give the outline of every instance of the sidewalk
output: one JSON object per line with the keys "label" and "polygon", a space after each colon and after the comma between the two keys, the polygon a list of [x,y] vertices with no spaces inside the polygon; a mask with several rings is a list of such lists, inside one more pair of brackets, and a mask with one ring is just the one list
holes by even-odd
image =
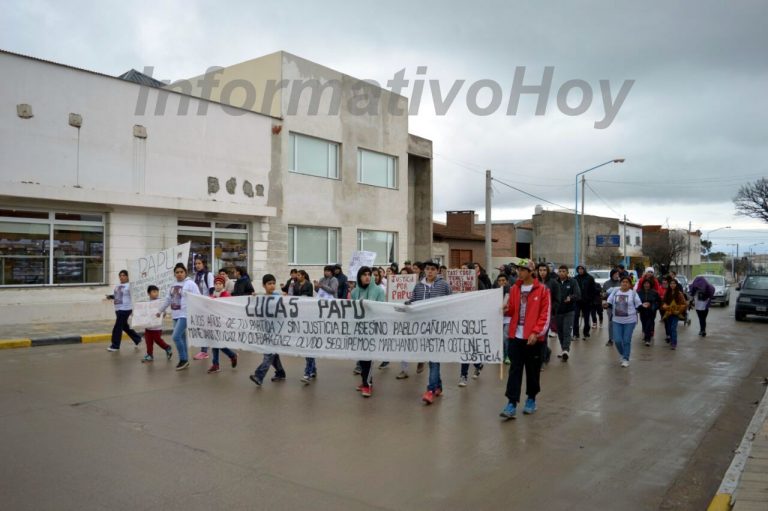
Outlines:
{"label": "sidewalk", "polygon": [[707,511],[764,511],[768,510],[768,388],[749,425],[741,443],[736,451],[732,462],[716,495],[709,506]]}
{"label": "sidewalk", "polygon": [[[0,327],[0,349],[55,345],[60,344],[70,344],[100,342],[109,342],[111,338],[111,333],[114,323],[114,319],[104,321],[89,321],[37,324],[13,324]],[[164,324],[164,334],[171,334],[172,324],[169,319]],[[123,334],[123,340],[127,340],[128,336]],[[143,334],[143,329],[137,333]]]}

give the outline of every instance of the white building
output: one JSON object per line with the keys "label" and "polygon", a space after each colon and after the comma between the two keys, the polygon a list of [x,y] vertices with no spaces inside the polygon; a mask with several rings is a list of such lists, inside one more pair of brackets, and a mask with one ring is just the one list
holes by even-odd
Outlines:
{"label": "white building", "polygon": [[[0,51],[0,68],[4,77],[0,103],[6,106],[0,114],[0,324],[110,318],[112,306],[105,298],[130,259],[191,240],[193,252],[207,256],[212,270],[242,264],[257,278],[267,270],[282,278],[290,266],[304,267],[315,277],[324,263],[346,262],[357,247],[381,253],[379,262],[427,255],[431,241],[431,142],[407,134],[407,116],[353,115],[343,108],[337,116],[286,115],[289,97],[281,98],[266,112],[230,107],[192,95],[144,86],[93,72]],[[345,94],[360,81],[279,52],[260,63],[278,78],[293,71],[299,76],[337,76],[345,85]],[[386,92],[369,85],[365,93],[381,95]]]}

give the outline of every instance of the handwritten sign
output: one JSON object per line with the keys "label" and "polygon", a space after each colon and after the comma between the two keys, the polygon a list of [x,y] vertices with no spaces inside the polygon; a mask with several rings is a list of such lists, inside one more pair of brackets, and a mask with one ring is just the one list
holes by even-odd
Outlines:
{"label": "handwritten sign", "polygon": [[350,360],[382,360],[501,363],[502,359],[502,293],[501,288],[460,295],[453,295],[415,302],[410,305],[362,300],[325,300],[307,297],[287,297],[268,295],[234,297],[230,299],[213,299],[199,295],[187,294],[188,313],[187,336],[190,345],[238,349],[255,352]]}
{"label": "handwritten sign", "polygon": [[357,278],[357,274],[360,267],[366,266],[373,267],[376,257],[376,252],[364,251],[354,251],[352,254],[347,275],[353,280]]}
{"label": "handwritten sign", "polygon": [[129,266],[131,298],[134,305],[139,302],[148,301],[147,288],[150,284],[159,287],[161,297],[166,296],[175,281],[173,270],[174,266],[180,262],[186,265],[188,261],[190,248],[190,242],[150,254],[138,259],[130,261]]}
{"label": "handwritten sign", "polygon": [[133,305],[131,320],[131,326],[135,329],[139,328],[146,329],[158,329],[162,328],[162,317],[156,317],[162,304],[163,300],[152,300],[154,301],[134,302]]}
{"label": "handwritten sign", "polygon": [[399,274],[397,275],[390,275],[387,280],[387,288],[386,301],[391,302],[404,302],[410,299],[414,288],[418,281],[418,274]]}
{"label": "handwritten sign", "polygon": [[464,293],[478,290],[477,289],[477,281],[476,270],[472,269],[448,269],[446,275],[446,279],[451,288],[452,293]]}

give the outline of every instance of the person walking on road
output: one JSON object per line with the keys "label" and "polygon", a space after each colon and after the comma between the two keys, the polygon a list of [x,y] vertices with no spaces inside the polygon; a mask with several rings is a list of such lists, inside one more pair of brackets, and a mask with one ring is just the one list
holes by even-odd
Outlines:
{"label": "person walking on road", "polygon": [[[279,354],[273,353],[268,353],[263,356],[262,362],[257,368],[253,374],[249,376],[250,380],[260,388],[267,373],[270,367],[274,367],[275,374],[271,379],[272,383],[286,380],[286,373],[281,361]],[[273,296],[280,297],[281,293],[276,289],[277,285],[276,278],[271,274],[267,274],[262,277],[262,285],[267,296]],[[290,287],[292,292],[295,288],[296,282],[292,284],[289,282],[286,287]],[[296,279],[298,282],[298,270],[296,273]]]}
{"label": "person walking on road", "polygon": [[189,368],[189,360],[187,346],[186,325],[187,327],[187,303],[186,294],[200,294],[199,288],[192,280],[187,277],[187,271],[186,266],[182,263],[177,263],[174,268],[174,274],[176,281],[169,291],[157,315],[159,317],[170,305],[173,322],[173,332],[172,337],[176,346],[179,357],[179,361],[176,367],[177,371]]}
{"label": "person walking on road", "polygon": [[574,317],[573,330],[574,341],[579,339],[579,324],[580,318],[583,318],[584,325],[583,328],[583,339],[587,341],[590,337],[590,324],[591,308],[594,301],[595,289],[595,282],[593,277],[587,273],[586,268],[582,265],[577,266],[577,274],[574,279],[578,283],[580,291],[580,298],[576,305],[576,313]]}
{"label": "person walking on road", "polygon": [[526,392],[527,398],[523,410],[523,414],[533,414],[537,409],[536,398],[540,390],[540,376],[542,360],[542,349],[541,344],[545,343],[551,315],[550,291],[547,287],[533,278],[533,273],[527,265],[521,264],[518,269],[520,278],[511,288],[508,304],[508,314],[511,319],[509,328],[511,365],[505,395],[509,401],[499,415],[507,420],[515,418],[522,389],[523,371],[526,376]]}
{"label": "person walking on road", "polygon": [[620,365],[624,368],[628,367],[630,362],[631,346],[631,340],[633,332],[638,320],[638,311],[643,306],[637,292],[632,289],[632,285],[630,277],[622,277],[620,283],[620,288],[609,296],[608,303],[613,307],[613,318],[611,327],[613,330],[613,336],[616,348],[620,356]]}
{"label": "person walking on road", "polygon": [[562,264],[558,270],[558,278],[555,283],[554,290],[552,297],[552,306],[555,312],[555,318],[557,333],[561,348],[561,353],[559,356],[563,362],[567,362],[570,356],[570,350],[572,330],[577,302],[581,296],[579,287],[577,282],[568,276],[568,267]]}
{"label": "person walking on road", "polygon": [[113,329],[111,339],[111,344],[106,350],[112,352],[117,352],[120,348],[122,333],[125,332],[132,340],[137,350],[142,337],[129,326],[128,320],[132,313],[132,301],[130,291],[129,276],[127,270],[121,270],[119,273],[119,283],[114,289],[112,297],[114,304],[116,319]]}
{"label": "person walking on road", "polygon": [[668,283],[668,287],[664,296],[661,308],[664,314],[663,319],[664,319],[667,333],[667,340],[672,350],[676,350],[677,344],[677,329],[679,320],[684,319],[688,307],[688,303],[677,280],[671,279]]}
{"label": "person walking on road", "polygon": [[[385,301],[385,294],[383,290],[372,282],[372,271],[370,267],[363,266],[358,270],[357,279],[357,283],[352,293],[351,300],[365,300],[381,302]],[[361,393],[362,397],[366,398],[371,397],[372,393],[373,380],[371,368],[372,364],[372,360],[360,360],[359,364],[361,368],[361,374],[362,382],[358,389]]]}
{"label": "person walking on road", "polygon": [[699,332],[699,336],[706,337],[706,323],[709,310],[711,303],[711,299],[714,297],[715,289],[703,276],[697,276],[689,287],[689,289],[694,301],[694,305],[698,318],[700,327]]}
{"label": "person walking on road", "polygon": [[639,311],[641,324],[643,333],[643,340],[646,346],[650,346],[654,333],[654,327],[656,312],[660,308],[661,298],[652,286],[651,280],[644,280],[638,295],[642,303],[642,307]]}
{"label": "person walking on road", "polygon": [[613,331],[611,324],[613,313],[612,307],[608,304],[607,300],[611,293],[620,288],[620,281],[621,275],[619,269],[615,268],[610,271],[610,277],[602,286],[601,295],[603,302],[603,308],[605,308],[607,314],[609,339],[606,343],[606,346],[610,346],[614,344],[613,337]]}
{"label": "person walking on road", "polygon": [[[213,348],[213,359],[211,367],[206,371],[210,374],[220,372],[220,364],[219,366],[220,352],[223,351],[230,359],[233,370],[237,366],[238,358],[235,352],[228,348]],[[217,275],[214,280],[214,290],[211,296],[213,298],[224,298],[233,296],[225,289],[226,282],[224,277]]]}

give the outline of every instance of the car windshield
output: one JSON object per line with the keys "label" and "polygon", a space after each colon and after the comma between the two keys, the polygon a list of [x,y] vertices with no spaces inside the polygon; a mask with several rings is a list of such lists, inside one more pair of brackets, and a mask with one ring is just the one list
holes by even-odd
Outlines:
{"label": "car windshield", "polygon": [[724,277],[720,276],[706,276],[704,277],[711,285],[716,286],[724,286],[725,284]]}
{"label": "car windshield", "polygon": [[589,273],[596,279],[608,279],[610,275],[610,272],[605,270],[594,270],[590,272]]}
{"label": "car windshield", "polygon": [[747,289],[768,290],[768,276],[764,275],[759,276],[748,276],[742,285],[742,289]]}

